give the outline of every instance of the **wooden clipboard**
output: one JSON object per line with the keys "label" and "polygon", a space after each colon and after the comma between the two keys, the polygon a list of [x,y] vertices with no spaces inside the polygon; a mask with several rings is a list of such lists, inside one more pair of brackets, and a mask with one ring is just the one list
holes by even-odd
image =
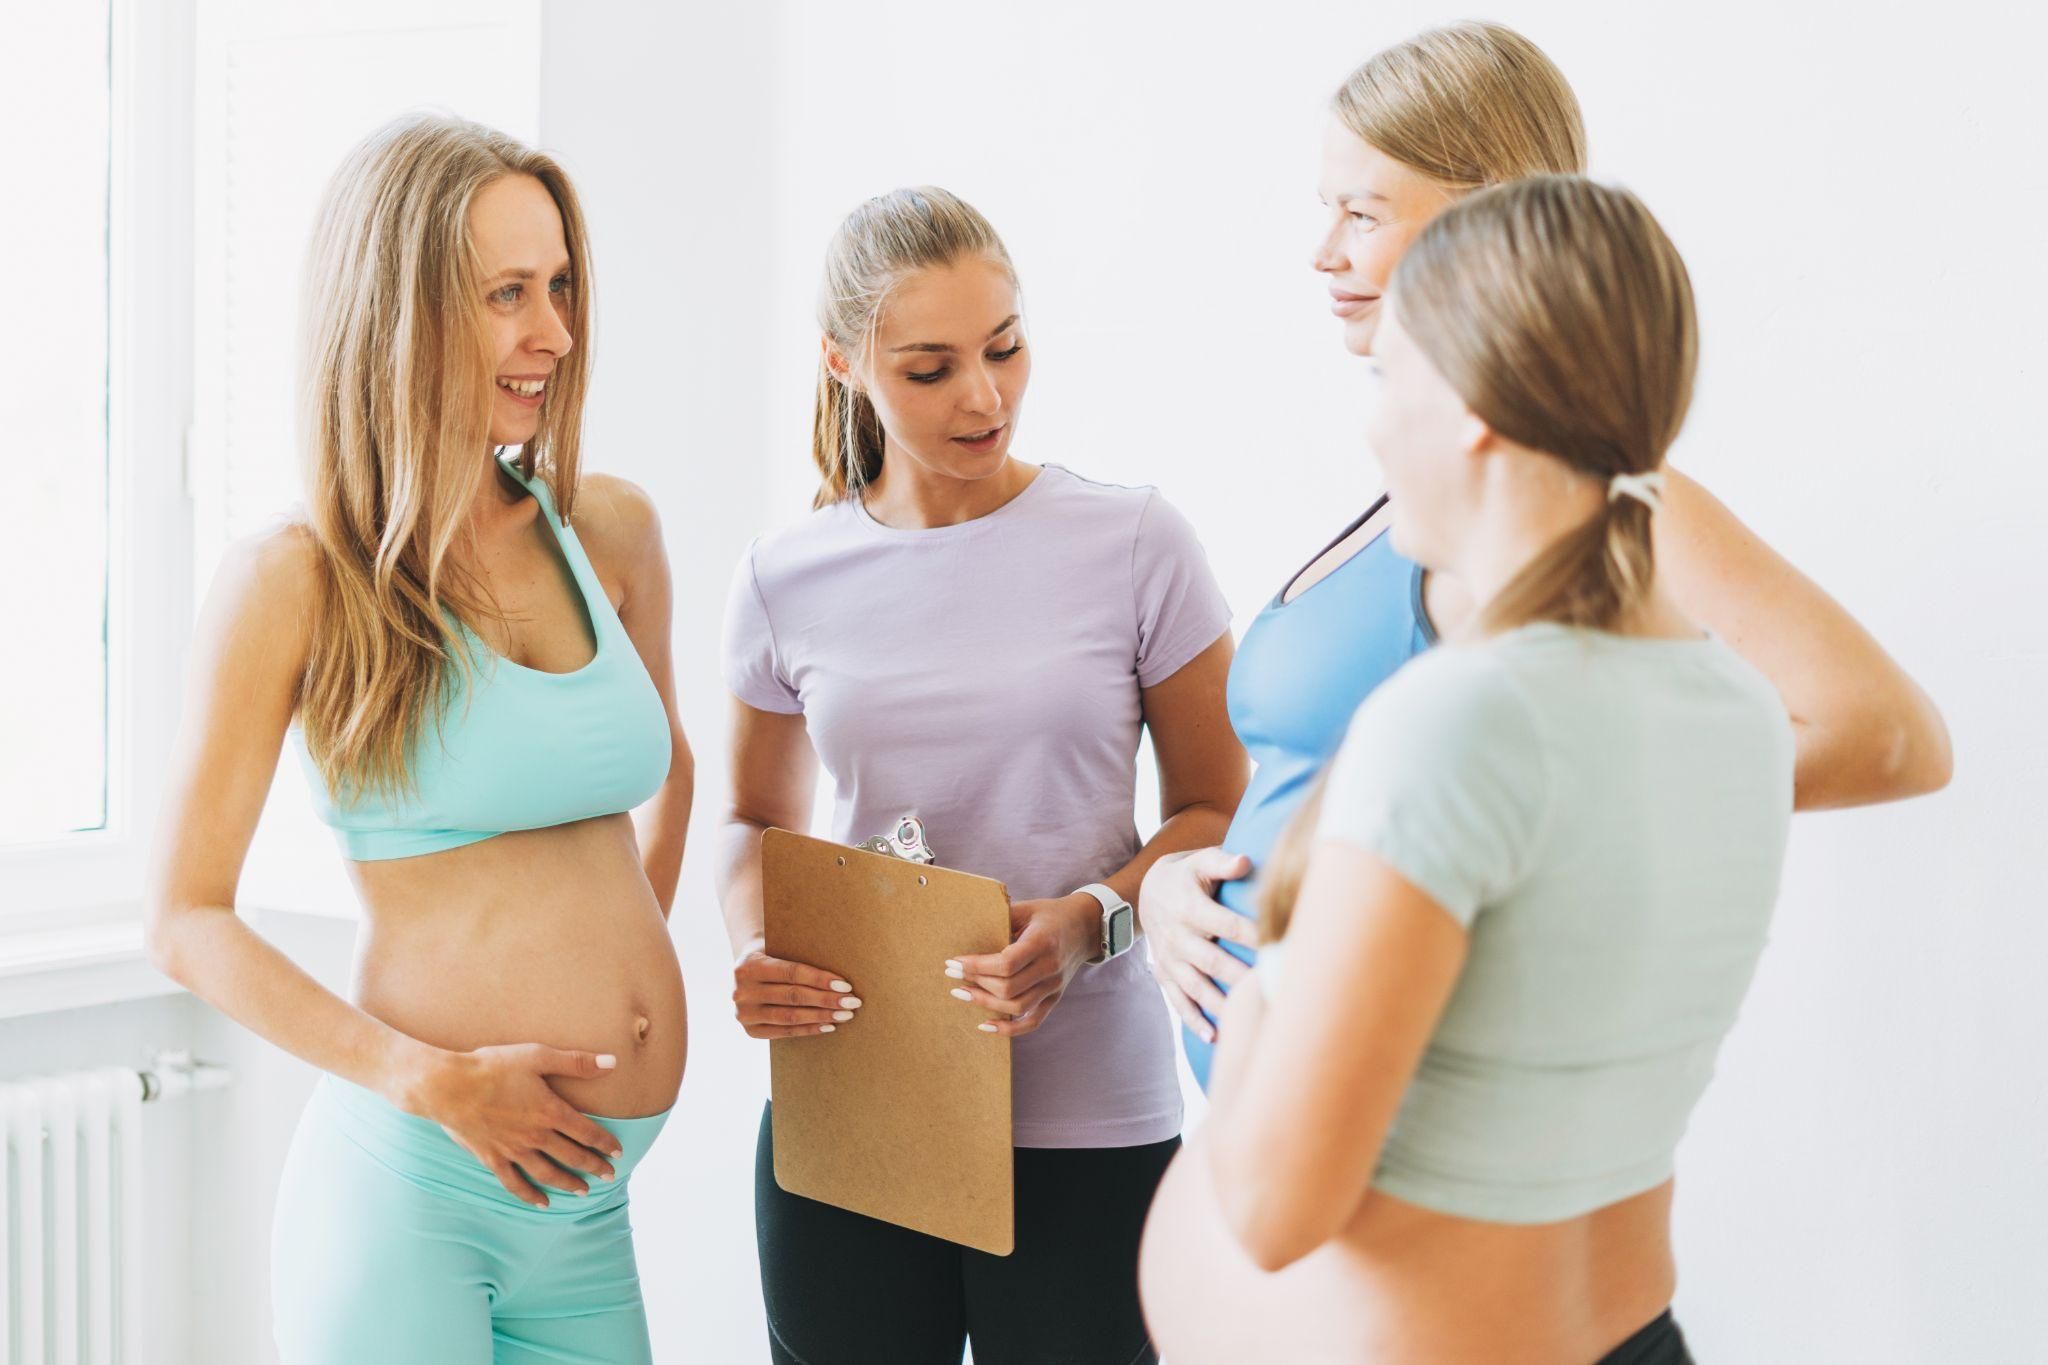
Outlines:
{"label": "wooden clipboard", "polygon": [[781,1189],[993,1254],[1008,1255],[1014,1248],[1011,1041],[976,1029],[985,1015],[951,997],[943,963],[963,953],[996,953],[1010,944],[1009,901],[1000,882],[770,828],[762,842],[765,950],[772,957],[821,965],[848,978],[863,1001],[857,1018],[832,1035],[774,1040],[770,1044],[775,1178]]}

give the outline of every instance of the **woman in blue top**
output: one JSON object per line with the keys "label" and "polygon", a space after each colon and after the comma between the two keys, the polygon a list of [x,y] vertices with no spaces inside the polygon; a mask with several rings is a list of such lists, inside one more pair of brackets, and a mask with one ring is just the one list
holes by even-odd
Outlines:
{"label": "woman in blue top", "polygon": [[[1336,750],[1359,703],[1408,660],[1466,624],[1473,606],[1450,579],[1426,575],[1389,544],[1384,497],[1307,564],[1256,617],[1242,640],[1229,677],[1228,711],[1257,768],[1222,846],[1161,858],[1141,887],[1154,972],[1182,1019],[1189,1065],[1206,1089],[1217,1013],[1255,956],[1254,874],[1317,774]],[[1537,174],[1584,172],[1585,140],[1576,99],[1557,67],[1527,39],[1497,24],[1466,23],[1422,34],[1373,56],[1336,91],[1321,164],[1321,194],[1333,220],[1312,261],[1326,276],[1347,351],[1370,356],[1383,293],[1404,251],[1435,216],[1473,190]],[[1797,744],[1796,806],[1807,810],[1894,800],[1938,789],[1949,779],[1950,753],[1945,724],[1929,699],[1854,619],[1697,484],[1670,470],[1655,538],[1660,577],[1689,613],[1743,655],[1773,683],[1791,717]]]}

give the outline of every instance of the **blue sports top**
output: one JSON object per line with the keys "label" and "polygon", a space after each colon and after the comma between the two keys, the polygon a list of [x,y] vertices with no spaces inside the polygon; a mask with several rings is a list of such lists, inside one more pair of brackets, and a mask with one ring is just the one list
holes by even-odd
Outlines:
{"label": "blue sports top", "polygon": [[[1239,646],[1228,679],[1228,714],[1256,767],[1221,846],[1253,860],[1253,876],[1222,886],[1221,903],[1238,914],[1256,918],[1257,875],[1267,855],[1321,771],[1341,745],[1355,712],[1368,694],[1437,640],[1422,604],[1423,569],[1395,552],[1384,532],[1290,602],[1284,599],[1298,572],[1254,619]],[[1206,1090],[1213,1048],[1183,1028],[1183,1042],[1193,1075]],[[1368,521],[1387,500],[1381,497],[1316,556],[1316,561]],[[1256,956],[1252,950],[1226,941],[1223,947],[1249,963]]]}
{"label": "blue sports top", "polygon": [[531,669],[499,655],[451,614],[450,635],[466,647],[475,665],[474,686],[459,668],[451,678],[445,711],[415,742],[410,767],[414,790],[403,798],[367,793],[348,803],[337,802],[314,765],[297,726],[292,732],[319,817],[334,829],[344,855],[356,862],[405,858],[475,843],[505,832],[548,827],[630,810],[654,795],[667,776],[672,747],[665,705],[572,529],[560,520],[545,482],[522,474],[514,462],[501,458],[500,467],[535,498],[577,586],[597,646],[590,662],[570,673]]}

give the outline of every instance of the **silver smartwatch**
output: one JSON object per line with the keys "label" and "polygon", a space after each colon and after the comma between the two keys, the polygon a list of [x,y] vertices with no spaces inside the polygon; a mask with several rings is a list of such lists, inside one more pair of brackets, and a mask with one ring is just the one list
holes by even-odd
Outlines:
{"label": "silver smartwatch", "polygon": [[1135,912],[1133,906],[1107,885],[1097,883],[1081,887],[1076,894],[1088,894],[1101,904],[1101,941],[1097,954],[1087,959],[1087,965],[1100,965],[1129,950],[1134,940]]}

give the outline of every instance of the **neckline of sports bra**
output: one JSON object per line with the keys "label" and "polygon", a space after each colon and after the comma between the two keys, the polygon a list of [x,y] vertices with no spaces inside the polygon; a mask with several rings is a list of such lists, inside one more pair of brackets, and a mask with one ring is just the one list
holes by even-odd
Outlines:
{"label": "neckline of sports bra", "polygon": [[[519,471],[515,463],[507,456],[499,455],[499,466],[536,501],[538,514],[548,526],[558,553],[576,586],[593,642],[593,655],[584,665],[568,672],[555,672],[524,665],[495,650],[465,623],[457,619],[464,636],[493,661],[494,667],[505,667],[537,678],[564,681],[573,680],[591,672],[606,656],[606,639],[597,610],[591,599],[591,585],[586,580],[587,556],[580,567],[564,536],[568,529],[551,513],[550,504]],[[595,579],[594,568],[590,568],[589,577]]]}

